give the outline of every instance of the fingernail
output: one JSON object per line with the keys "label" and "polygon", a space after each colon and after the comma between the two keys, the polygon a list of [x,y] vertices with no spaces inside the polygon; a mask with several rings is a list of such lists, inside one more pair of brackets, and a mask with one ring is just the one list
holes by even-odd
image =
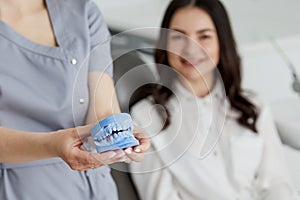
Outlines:
{"label": "fingernail", "polygon": [[140,149],[136,149],[134,150],[136,153],[140,153],[142,151]]}
{"label": "fingernail", "polygon": [[108,156],[108,158],[112,158],[118,153],[113,152]]}
{"label": "fingernail", "polygon": [[127,149],[126,148],[125,153],[130,154],[132,153],[131,149]]}
{"label": "fingernail", "polygon": [[122,162],[126,161],[126,158],[123,158],[118,161]]}

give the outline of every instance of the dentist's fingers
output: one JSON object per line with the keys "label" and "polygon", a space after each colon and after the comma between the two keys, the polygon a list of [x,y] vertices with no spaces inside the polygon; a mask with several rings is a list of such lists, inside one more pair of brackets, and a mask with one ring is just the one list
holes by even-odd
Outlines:
{"label": "dentist's fingers", "polygon": [[134,126],[133,135],[134,133],[135,138],[139,141],[140,145],[134,147],[133,150],[136,153],[142,153],[147,151],[150,147],[151,143],[150,144],[150,139],[148,135],[145,131],[140,128],[136,126]]}
{"label": "dentist's fingers", "polygon": [[[120,150],[116,150],[114,151],[110,151],[102,153],[95,153],[93,154],[96,159],[97,159],[97,163],[99,166],[104,165],[113,164],[111,163],[120,162],[124,162],[126,160],[126,156],[124,152],[125,151]],[[114,152],[115,154],[108,157],[106,155],[107,153],[111,153],[109,152]]]}
{"label": "dentist's fingers", "polygon": [[76,132],[79,137],[82,140],[80,141],[84,141],[85,138],[89,136],[91,136],[90,133],[91,129],[94,127],[95,123],[91,123],[93,124],[87,124],[89,125],[75,127]]}
{"label": "dentist's fingers", "polygon": [[125,162],[128,163],[132,162],[130,161],[141,162],[144,158],[144,152],[142,152],[138,153],[134,152],[132,148],[128,148],[123,151],[126,153],[127,158]]}
{"label": "dentist's fingers", "polygon": [[87,151],[83,150],[79,150],[79,151],[73,153],[76,155],[70,155],[66,161],[73,170],[81,170],[79,171],[86,170],[96,168],[117,162],[124,162],[126,159],[125,153],[121,150],[104,152],[105,153],[91,153]]}

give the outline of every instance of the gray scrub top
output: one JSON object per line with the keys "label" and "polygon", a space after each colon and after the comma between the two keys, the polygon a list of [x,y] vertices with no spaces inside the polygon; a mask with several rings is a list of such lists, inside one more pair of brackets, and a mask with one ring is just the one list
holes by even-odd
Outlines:
{"label": "gray scrub top", "polygon": [[[88,86],[87,77],[89,71],[105,71],[112,76],[112,70],[109,41],[110,35],[97,6],[91,0],[46,0],[47,6],[58,47],[48,47],[33,42],[14,31],[11,27],[0,21],[0,126],[18,130],[33,132],[46,132],[73,127],[84,124],[88,106]],[[83,172],[73,171],[59,157],[20,164],[14,164],[0,163],[0,200],[54,200],[117,199],[117,193],[116,186],[111,176],[109,167],[103,167]]]}

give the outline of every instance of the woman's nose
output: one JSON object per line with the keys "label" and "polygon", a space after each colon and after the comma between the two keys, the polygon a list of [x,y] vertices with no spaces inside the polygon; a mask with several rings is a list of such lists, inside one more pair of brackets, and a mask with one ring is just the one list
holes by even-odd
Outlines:
{"label": "woman's nose", "polygon": [[185,43],[182,50],[183,56],[185,56],[192,57],[197,55],[198,56],[203,53],[203,47],[197,42],[193,39],[192,38],[188,38],[185,42]]}

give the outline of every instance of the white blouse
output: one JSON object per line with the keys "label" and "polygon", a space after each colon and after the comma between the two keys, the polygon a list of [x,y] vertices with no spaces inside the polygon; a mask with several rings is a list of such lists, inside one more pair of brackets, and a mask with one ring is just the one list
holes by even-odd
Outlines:
{"label": "white blouse", "polygon": [[288,200],[296,198],[288,176],[282,151],[282,146],[270,114],[269,108],[252,99],[260,109],[260,113],[257,123],[258,134],[238,124],[236,120],[238,113],[231,109],[220,84],[216,86],[212,93],[203,98],[196,98],[179,83],[175,82],[173,92],[175,93],[168,102],[167,106],[171,115],[170,126],[161,132],[166,113],[160,105],[153,105],[151,99],[145,99],[134,106],[131,113],[135,123],[142,127],[150,134],[152,146],[150,151],[146,153],[144,161],[140,163],[131,163],[130,168],[132,177],[142,200],[164,200],[168,199],[175,200],[232,200],[236,199],[247,200],[259,199],[270,200]]}

